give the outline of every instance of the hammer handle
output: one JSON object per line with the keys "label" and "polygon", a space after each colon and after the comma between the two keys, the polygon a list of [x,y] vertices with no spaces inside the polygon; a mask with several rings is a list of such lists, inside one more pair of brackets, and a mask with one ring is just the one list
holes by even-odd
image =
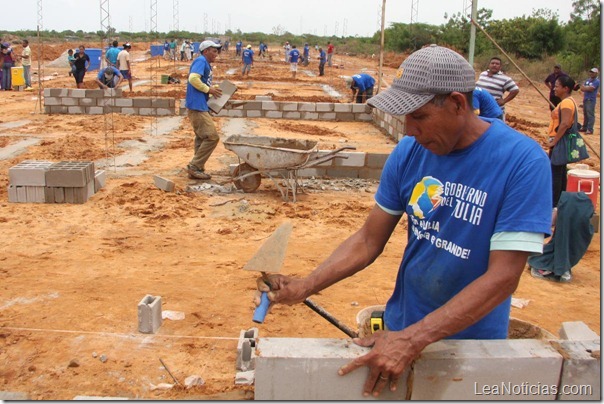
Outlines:
{"label": "hammer handle", "polygon": [[352,338],[358,338],[358,333],[354,331],[344,324],[342,323],[321,307],[308,298],[304,300],[304,304],[320,315],[347,335]]}

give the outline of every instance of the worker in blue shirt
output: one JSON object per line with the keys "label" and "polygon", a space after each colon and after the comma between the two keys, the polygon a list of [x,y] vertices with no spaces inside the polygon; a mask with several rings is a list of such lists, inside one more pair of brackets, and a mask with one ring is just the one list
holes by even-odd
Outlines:
{"label": "worker in blue shirt", "polygon": [[236,56],[241,56],[242,46],[242,41],[240,40],[238,40],[236,44]]}
{"label": "worker in blue shirt", "polygon": [[250,44],[248,44],[246,48],[242,53],[242,60],[243,64],[242,71],[242,76],[248,75],[249,77],[249,73],[253,64],[253,57],[254,53]]}
{"label": "worker in blue shirt", "polygon": [[326,52],[321,48],[323,47],[319,47],[318,52],[319,50],[319,57],[318,55],[319,63],[319,76],[324,76],[324,69],[326,61]]}
{"label": "worker in blue shirt", "polygon": [[289,53],[290,69],[292,73],[292,77],[295,79],[297,71],[297,69],[298,61],[300,57],[300,53],[299,51],[296,47],[296,45],[292,45],[292,48]]}
{"label": "worker in blue shirt", "polygon": [[351,102],[364,103],[373,96],[373,91],[375,83],[375,79],[369,75],[365,73],[361,73],[352,76],[349,80],[347,80],[349,84],[352,91],[352,97]]}
{"label": "worker in blue shirt", "polygon": [[473,104],[474,112],[481,117],[492,118],[503,120],[503,112],[494,97],[487,91],[477,86],[473,92]]}
{"label": "worker in blue shirt", "polygon": [[304,66],[308,66],[309,62],[309,47],[308,43],[305,43],[303,51],[303,64]]}
{"label": "worker in blue shirt", "polygon": [[111,47],[106,51],[106,55],[105,59],[108,66],[113,66],[115,67],[117,63],[117,57],[120,51],[121,51],[118,47],[118,41],[114,40]]}

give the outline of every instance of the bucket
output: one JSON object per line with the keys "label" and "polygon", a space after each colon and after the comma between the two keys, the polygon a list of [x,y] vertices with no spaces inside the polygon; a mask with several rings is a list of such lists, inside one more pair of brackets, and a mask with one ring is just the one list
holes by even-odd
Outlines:
{"label": "bucket", "polygon": [[85,53],[89,56],[90,60],[90,65],[88,69],[88,71],[99,70],[101,66],[102,49],[96,48],[86,48]]}
{"label": "bucket", "polygon": [[572,169],[568,171],[567,184],[566,192],[584,192],[591,200],[595,209],[597,205],[598,199],[600,180],[600,176],[599,172],[587,169]]}
{"label": "bucket", "polygon": [[169,80],[169,75],[161,75],[161,84],[168,84]]}
{"label": "bucket", "polygon": [[13,87],[16,87],[25,85],[25,83],[23,71],[23,66],[18,66],[20,67],[11,67],[11,83]]}
{"label": "bucket", "polygon": [[163,47],[163,45],[151,45],[150,47],[151,57],[158,56],[162,56],[164,52]]}

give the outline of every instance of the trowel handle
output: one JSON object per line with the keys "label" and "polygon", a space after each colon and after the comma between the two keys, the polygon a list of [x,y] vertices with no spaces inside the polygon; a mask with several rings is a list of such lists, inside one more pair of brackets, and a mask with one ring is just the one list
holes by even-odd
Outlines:
{"label": "trowel handle", "polygon": [[262,324],[263,323],[269,307],[270,303],[270,301],[266,292],[262,292],[261,297],[261,302],[259,306],[257,306],[254,312],[253,316],[253,320],[254,322]]}

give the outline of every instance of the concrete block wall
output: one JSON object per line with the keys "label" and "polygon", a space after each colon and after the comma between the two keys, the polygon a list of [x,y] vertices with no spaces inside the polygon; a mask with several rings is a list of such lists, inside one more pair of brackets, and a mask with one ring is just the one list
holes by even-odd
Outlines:
{"label": "concrete block wall", "polygon": [[104,171],[95,172],[94,162],[78,162],[66,161],[55,163],[44,161],[26,160],[9,169],[8,201],[18,203],[84,203],[101,188],[97,184],[97,174],[104,177]]}
{"label": "concrete block wall", "polygon": [[[409,369],[399,379],[397,392],[383,391],[379,400],[601,400],[600,371],[600,338],[588,341],[518,339],[500,340],[445,340],[429,345]],[[365,367],[344,376],[337,375],[338,368],[356,358],[367,353],[371,349],[358,346],[348,340],[332,339],[260,338],[257,343],[257,353],[255,372],[255,400],[351,400],[374,399],[362,397],[362,388],[369,370]]]}
{"label": "concrete block wall", "polygon": [[405,120],[404,116],[394,116],[386,113],[380,110],[374,108],[372,112],[372,119],[375,125],[382,129],[393,139],[398,142],[403,138],[406,131],[405,126]]}
{"label": "concrete block wall", "polygon": [[176,103],[173,98],[146,98],[142,97],[132,98],[122,98],[122,89],[51,89],[44,89],[44,103],[45,113],[50,114],[89,114],[91,115],[109,113],[118,113],[135,115],[156,116],[174,116]]}

